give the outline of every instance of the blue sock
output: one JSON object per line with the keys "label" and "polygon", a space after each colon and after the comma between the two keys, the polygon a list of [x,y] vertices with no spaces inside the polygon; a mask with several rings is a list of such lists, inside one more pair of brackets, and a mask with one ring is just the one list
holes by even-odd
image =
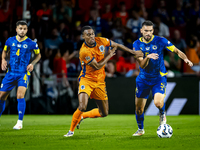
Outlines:
{"label": "blue sock", "polygon": [[144,129],[144,123],[143,125],[144,119],[144,113],[143,111],[142,115],[137,115],[135,111],[136,120],[138,125],[139,130],[140,129]]}
{"label": "blue sock", "polygon": [[0,101],[0,117],[5,109],[5,102],[7,101],[1,100]]}
{"label": "blue sock", "polygon": [[26,103],[24,98],[20,99],[17,99],[18,103],[18,108],[17,106],[18,110],[18,114],[19,116],[18,120],[23,120],[24,112],[25,114]]}
{"label": "blue sock", "polygon": [[163,106],[160,110],[159,108],[159,110],[161,114],[164,114],[165,108],[165,102]]}

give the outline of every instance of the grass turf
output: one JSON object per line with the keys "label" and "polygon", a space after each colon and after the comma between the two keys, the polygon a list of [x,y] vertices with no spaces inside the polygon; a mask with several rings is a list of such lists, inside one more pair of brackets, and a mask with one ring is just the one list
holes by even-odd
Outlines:
{"label": "grass turf", "polygon": [[0,134],[0,150],[5,150],[18,149],[22,150],[27,149],[31,150],[35,149],[39,150],[50,149],[84,150],[85,149],[90,150],[95,150],[99,149],[103,150],[107,149],[111,150],[128,149],[147,149],[145,150],[166,149],[172,150],[185,149],[183,150],[191,149],[195,150],[200,149],[200,116],[194,115],[167,116],[167,123],[171,125],[173,129],[173,135],[171,138],[163,139],[157,137],[156,130],[157,130],[159,117],[157,116],[145,116],[145,135],[138,137],[132,137],[132,135],[137,129],[136,121],[135,120],[135,116],[131,115],[110,115],[105,118],[91,119],[86,119],[81,125],[79,130],[76,129],[73,137],[64,137],[62,136],[68,132],[71,122],[72,115],[25,115],[24,120],[24,125],[23,129],[18,131],[12,129],[15,124],[17,120],[17,115],[2,115],[1,119]]}

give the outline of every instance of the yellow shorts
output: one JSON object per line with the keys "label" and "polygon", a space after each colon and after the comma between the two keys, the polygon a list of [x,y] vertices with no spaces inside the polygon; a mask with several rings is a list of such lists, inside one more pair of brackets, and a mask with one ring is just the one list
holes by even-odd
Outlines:
{"label": "yellow shorts", "polygon": [[88,94],[88,95],[91,99],[102,100],[108,100],[106,88],[105,82],[99,82],[93,81],[83,78],[82,77],[79,83],[79,89],[78,94],[83,92]]}

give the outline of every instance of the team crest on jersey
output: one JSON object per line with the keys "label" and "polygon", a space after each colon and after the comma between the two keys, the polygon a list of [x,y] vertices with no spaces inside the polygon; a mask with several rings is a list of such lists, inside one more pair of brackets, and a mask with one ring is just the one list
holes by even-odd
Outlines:
{"label": "team crest on jersey", "polygon": [[156,47],[158,46],[154,45],[152,46],[153,50],[156,50],[158,48]]}
{"label": "team crest on jersey", "polygon": [[102,44],[99,48],[101,52],[104,52],[105,48]]}
{"label": "team crest on jersey", "polygon": [[15,46],[15,43],[13,43],[12,46]]}
{"label": "team crest on jersey", "polygon": [[23,48],[27,48],[28,46],[29,45],[25,44],[24,43]]}
{"label": "team crest on jersey", "polygon": [[146,47],[146,50],[150,50],[150,47]]}
{"label": "team crest on jersey", "polygon": [[86,61],[89,61],[91,59],[88,55],[86,58],[85,56]]}
{"label": "team crest on jersey", "polygon": [[82,90],[86,88],[85,87],[84,85],[81,85],[81,88]]}
{"label": "team crest on jersey", "polygon": [[21,48],[21,44],[17,44],[17,47]]}

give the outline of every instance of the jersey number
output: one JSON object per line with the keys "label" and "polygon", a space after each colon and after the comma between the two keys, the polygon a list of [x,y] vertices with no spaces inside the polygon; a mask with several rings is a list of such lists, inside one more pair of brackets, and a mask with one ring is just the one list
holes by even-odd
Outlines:
{"label": "jersey number", "polygon": [[16,53],[17,56],[21,55],[20,54],[20,49],[18,49]]}

